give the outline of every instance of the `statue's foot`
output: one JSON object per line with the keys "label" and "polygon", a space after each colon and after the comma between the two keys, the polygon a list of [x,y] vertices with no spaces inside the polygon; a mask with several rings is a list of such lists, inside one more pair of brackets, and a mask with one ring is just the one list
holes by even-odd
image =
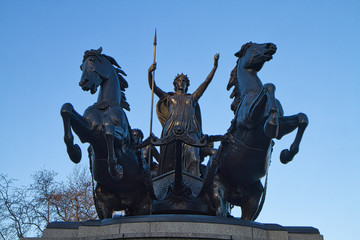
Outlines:
{"label": "statue's foot", "polygon": [[281,163],[286,164],[292,160],[294,155],[292,154],[291,153],[289,150],[285,149],[281,151],[280,158]]}
{"label": "statue's foot", "polygon": [[287,164],[288,162],[292,161],[293,157],[297,154],[299,150],[299,146],[297,144],[293,144],[290,146],[290,150],[285,149],[283,150],[282,151],[280,155],[280,160],[283,164]]}
{"label": "statue's foot", "polygon": [[74,145],[67,146],[67,152],[71,160],[72,161],[77,164],[78,163],[80,162],[82,155],[81,150],[79,146],[79,145],[76,144]]}
{"label": "statue's foot", "polygon": [[270,138],[275,138],[278,136],[279,130],[279,124],[276,112],[275,113],[271,113],[271,114],[267,120],[264,125],[264,131],[266,135]]}
{"label": "statue's foot", "polygon": [[120,181],[123,177],[123,167],[121,165],[117,164],[112,164],[112,165],[108,167],[108,170],[111,177],[112,178],[117,181]]}

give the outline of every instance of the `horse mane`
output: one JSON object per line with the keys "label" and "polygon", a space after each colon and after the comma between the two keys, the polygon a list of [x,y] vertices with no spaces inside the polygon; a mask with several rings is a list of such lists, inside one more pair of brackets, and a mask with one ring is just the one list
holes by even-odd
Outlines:
{"label": "horse mane", "polygon": [[121,99],[120,106],[125,109],[129,111],[130,111],[130,106],[126,99],[125,91],[128,87],[128,83],[122,75],[127,76],[127,75],[123,70],[122,71],[120,66],[113,57],[100,53],[102,52],[102,48],[101,47],[97,50],[92,49],[84,52],[83,63],[88,57],[92,56],[99,57],[101,56],[106,58],[112,65],[115,71],[118,78],[120,87],[121,95]]}
{"label": "horse mane", "polygon": [[[232,92],[230,96],[230,98],[234,98],[234,99],[231,105],[231,110],[235,112],[238,105],[241,101],[241,95],[239,85],[237,79],[237,63],[235,67],[231,72],[230,77],[227,87],[228,92],[232,87],[234,87]],[[238,61],[237,62],[238,64]]]}
{"label": "horse mane", "polygon": [[125,91],[127,87],[128,89],[128,83],[123,76],[127,76],[127,75],[121,68],[114,58],[111,57],[104,54],[101,55],[106,58],[113,66],[115,70],[117,76],[119,80],[121,93],[121,104],[120,102],[121,107],[129,111],[130,111],[130,106],[128,102],[126,100]]}
{"label": "horse mane", "polygon": [[239,62],[239,58],[243,57],[245,54],[247,50],[252,44],[252,42],[247,42],[249,43],[244,44],[239,51],[234,54],[238,59],[234,68],[231,72],[229,81],[227,87],[228,92],[233,86],[234,88],[230,96],[230,98],[234,98],[234,99],[231,105],[231,110],[235,112],[242,99],[240,88],[237,78],[237,67]]}

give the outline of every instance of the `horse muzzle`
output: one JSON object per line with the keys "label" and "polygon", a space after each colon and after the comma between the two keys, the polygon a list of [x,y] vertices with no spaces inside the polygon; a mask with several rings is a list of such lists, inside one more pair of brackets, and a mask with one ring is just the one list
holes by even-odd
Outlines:
{"label": "horse muzzle", "polygon": [[277,48],[275,44],[271,43],[267,43],[265,47],[265,51],[264,55],[267,56],[271,56],[275,54],[277,50]]}
{"label": "horse muzzle", "polygon": [[87,79],[86,79],[79,81],[79,86],[85,91],[89,91],[90,89],[91,94],[92,94],[96,93],[97,89],[97,86],[93,83],[89,83],[91,82]]}

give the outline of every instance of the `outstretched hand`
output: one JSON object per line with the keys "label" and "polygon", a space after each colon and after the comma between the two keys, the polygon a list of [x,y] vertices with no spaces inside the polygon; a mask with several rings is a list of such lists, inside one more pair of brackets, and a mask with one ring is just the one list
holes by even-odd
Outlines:
{"label": "outstretched hand", "polygon": [[154,63],[149,67],[148,71],[149,73],[154,71],[155,69],[156,71],[156,63]]}
{"label": "outstretched hand", "polygon": [[218,66],[218,62],[220,55],[221,54],[217,53],[214,55],[214,67],[217,67]]}

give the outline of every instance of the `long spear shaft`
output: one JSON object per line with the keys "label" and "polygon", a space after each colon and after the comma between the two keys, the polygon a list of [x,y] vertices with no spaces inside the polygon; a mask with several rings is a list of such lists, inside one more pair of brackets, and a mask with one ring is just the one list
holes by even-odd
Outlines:
{"label": "long spear shaft", "polygon": [[[154,89],[155,71],[154,69],[152,76],[152,86],[151,103],[151,108],[150,125],[150,135],[152,134],[152,130],[153,116],[153,107]],[[157,41],[156,30],[155,28],[155,33],[153,45],[154,45],[153,63],[155,64],[156,62],[156,49]],[[149,152],[149,167],[150,165],[150,159],[151,149]]]}
{"label": "long spear shaft", "polygon": [[[152,86],[151,103],[151,108],[150,125],[150,137],[152,133],[153,113],[153,109],[154,87],[155,74],[155,70],[154,69],[152,76]],[[153,63],[155,64],[156,62],[156,47],[157,43],[156,28],[155,29],[155,33],[153,45],[154,45]],[[151,175],[151,170],[152,156],[151,152],[152,150],[152,146],[151,144],[149,150],[148,163]],[[150,212],[150,216],[152,213],[152,202],[150,199],[150,204],[149,208]]]}

